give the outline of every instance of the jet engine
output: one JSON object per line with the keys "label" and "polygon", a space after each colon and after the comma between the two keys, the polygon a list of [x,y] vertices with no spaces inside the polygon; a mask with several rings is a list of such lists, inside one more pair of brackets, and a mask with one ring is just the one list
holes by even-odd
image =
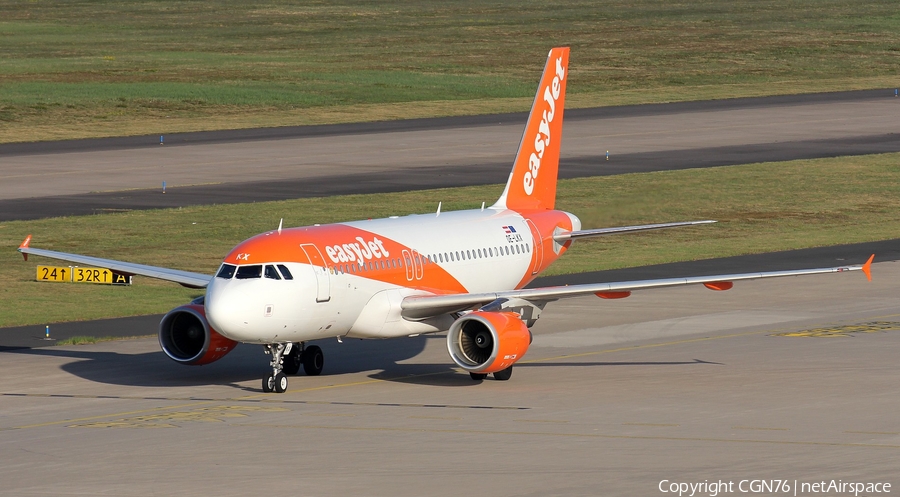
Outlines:
{"label": "jet engine", "polygon": [[511,366],[524,355],[532,340],[532,334],[518,314],[513,312],[495,312],[475,311],[459,318],[451,326],[447,338],[449,354],[455,363],[470,373],[487,374],[503,370]]}
{"label": "jet engine", "polygon": [[159,336],[160,346],[169,358],[179,363],[187,365],[204,365],[220,359],[237,346],[237,342],[222,336],[209,326],[201,298],[189,304],[177,307],[166,314],[160,323]]}

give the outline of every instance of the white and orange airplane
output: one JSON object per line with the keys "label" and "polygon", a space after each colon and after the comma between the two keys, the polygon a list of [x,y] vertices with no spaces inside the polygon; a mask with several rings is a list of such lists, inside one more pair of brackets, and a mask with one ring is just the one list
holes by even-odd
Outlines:
{"label": "white and orange airplane", "polygon": [[602,298],[623,298],[638,290],[700,284],[714,290],[730,290],[733,281],[861,270],[870,278],[871,257],[864,266],[854,266],[592,284],[527,289],[523,288],[565,252],[574,240],[585,237],[711,223],[700,221],[582,230],[580,220],[570,213],[554,209],[568,67],[569,48],[551,49],[508,182],[494,206],[471,210],[435,213],[273,230],[241,242],[226,256],[215,276],[32,248],[30,235],[18,249],[26,257],[31,254],[171,281],[190,287],[207,289],[204,297],[170,311],[160,322],[159,341],[162,349],[171,359],[186,365],[202,365],[221,359],[240,342],[262,344],[271,358],[272,371],[262,381],[263,391],[285,392],[289,375],[298,373],[301,366],[309,376],[321,373],[324,361],[320,347],[306,345],[310,341],[331,337],[388,338],[448,331],[447,344],[451,359],[478,381],[491,373],[496,380],[509,380],[513,366],[526,352],[532,340],[530,329],[547,303],[562,298],[594,294]]}

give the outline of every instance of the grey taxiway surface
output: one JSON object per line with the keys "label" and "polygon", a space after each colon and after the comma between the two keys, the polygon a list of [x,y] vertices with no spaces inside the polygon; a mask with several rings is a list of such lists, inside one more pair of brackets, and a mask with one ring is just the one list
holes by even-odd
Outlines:
{"label": "grey taxiway surface", "polygon": [[[0,495],[165,495],[289,493],[303,495],[661,495],[660,482],[734,481],[786,479],[797,483],[836,480],[898,484],[900,381],[895,358],[900,339],[900,263],[878,262],[871,283],[857,273],[741,283],[729,292],[712,292],[701,287],[639,292],[626,300],[573,299],[550,304],[534,329],[536,339],[510,381],[474,381],[451,365],[442,335],[382,341],[325,342],[326,366],[322,377],[293,377],[287,394],[260,394],[259,383],[268,362],[259,347],[243,345],[225,359],[205,367],[183,367],[166,359],[153,338],[74,347],[11,348],[0,350]],[[86,143],[46,145],[57,150],[44,153],[24,146],[1,148],[3,214],[10,205],[99,207],[87,191],[129,187],[121,180],[157,177],[129,163],[145,157],[173,160],[202,177],[243,168],[271,184],[303,185],[318,178],[338,191],[369,186],[335,179],[334,172],[382,177],[419,175],[425,187],[447,179],[446,171],[494,166],[502,182],[521,132],[483,123],[455,138],[473,138],[472,160],[453,148],[440,158],[450,126],[405,125],[376,136],[366,130],[350,135],[363,138],[357,149],[320,130],[332,144],[300,158],[295,148],[315,139],[268,136],[231,144],[194,134],[178,147]],[[584,157],[585,174],[606,171],[597,164],[606,148],[629,157],[659,153],[655,168],[665,168],[665,159],[682,157],[681,167],[749,162],[748,157],[790,158],[894,150],[898,124],[895,100],[853,93],[844,97],[686,105],[665,128],[658,125],[676,107],[625,109],[594,120],[620,119],[601,136],[623,141],[609,147],[567,112],[565,144],[582,147],[567,157]],[[724,268],[762,269],[825,261],[830,265],[862,262],[872,245],[718,261],[701,270]],[[390,139],[396,163],[384,170],[366,156],[377,138]],[[606,280],[699,271],[697,264],[607,274]],[[141,191],[112,193],[125,208],[153,207],[161,195]],[[246,175],[238,183],[191,187],[233,199]],[[44,175],[15,179],[10,171],[27,161]],[[893,241],[875,247],[890,261],[900,258]],[[345,162],[319,163],[327,150],[347,158]],[[47,194],[65,200],[28,200],[23,197]],[[46,185],[26,196],[29,181]],[[105,178],[120,178],[108,186],[90,186]],[[81,184],[95,165],[100,174]],[[7,191],[8,180],[23,182]],[[423,165],[419,158],[439,157]]]}

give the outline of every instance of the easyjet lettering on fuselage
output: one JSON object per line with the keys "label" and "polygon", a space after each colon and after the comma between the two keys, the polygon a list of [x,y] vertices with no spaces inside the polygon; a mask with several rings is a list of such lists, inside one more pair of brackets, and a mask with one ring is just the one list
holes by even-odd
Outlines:
{"label": "easyjet lettering on fuselage", "polygon": [[330,259],[335,263],[358,262],[375,259],[386,258],[390,256],[390,252],[384,247],[383,241],[376,237],[367,242],[363,237],[358,236],[355,242],[327,246],[325,250]]}
{"label": "easyjet lettering on fuselage", "polygon": [[543,99],[547,106],[542,112],[542,118],[534,140],[534,152],[530,154],[528,171],[524,174],[523,186],[526,194],[531,196],[538,175],[545,149],[551,142],[550,124],[554,120],[556,102],[560,95],[560,84],[564,80],[566,70],[562,64],[562,58],[557,58],[556,63],[556,74],[552,81],[544,88]]}

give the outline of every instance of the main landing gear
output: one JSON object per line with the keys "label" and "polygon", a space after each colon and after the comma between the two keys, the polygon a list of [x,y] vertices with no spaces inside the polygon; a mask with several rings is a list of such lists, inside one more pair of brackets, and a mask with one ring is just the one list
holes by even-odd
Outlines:
{"label": "main landing gear", "polygon": [[[493,373],[494,379],[500,381],[505,381],[510,379],[512,374],[513,366],[509,366],[508,368]],[[487,373],[478,373],[470,372],[470,377],[475,381],[479,381],[483,380],[487,377]]]}
{"label": "main landing gear", "polygon": [[308,376],[315,376],[321,374],[324,364],[324,355],[320,347],[316,346],[305,347],[305,343],[287,343],[265,344],[265,353],[272,356],[270,364],[273,370],[262,379],[262,391],[281,393],[286,391],[288,383],[287,375],[294,375],[298,373],[301,365]]}

